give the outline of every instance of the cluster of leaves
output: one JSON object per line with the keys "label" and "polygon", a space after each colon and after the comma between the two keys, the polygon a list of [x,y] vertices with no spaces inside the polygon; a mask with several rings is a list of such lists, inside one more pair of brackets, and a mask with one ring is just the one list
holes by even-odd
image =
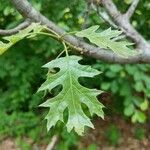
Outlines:
{"label": "cluster of leaves", "polygon": [[[118,109],[118,105],[120,102],[122,106],[120,110],[121,112],[123,107],[123,112],[125,116],[131,117],[132,122],[137,122],[144,123],[146,120],[146,116],[145,112],[147,111],[149,106],[150,92],[150,86],[149,88],[150,83],[150,79],[149,74],[150,66],[148,65],[135,65],[137,66],[129,65],[124,65],[126,66],[112,64],[111,66],[109,65],[99,63],[98,65],[98,63],[94,65],[97,69],[101,69],[104,73],[104,75],[102,79],[103,81],[101,85],[100,84],[101,89],[106,90],[104,91],[109,91],[113,94],[115,101],[116,105],[116,109]],[[118,77],[117,78],[117,79],[114,78]]]}
{"label": "cluster of leaves", "polygon": [[[0,116],[3,121],[1,123],[0,128],[0,132],[1,136],[7,136],[5,135],[14,136],[23,136],[24,134],[25,133],[32,136],[30,131],[28,130],[32,130],[36,127],[34,126],[39,126],[38,124],[40,119],[38,116],[37,118],[35,114],[31,112],[30,113],[22,112],[18,113],[16,112],[12,112],[14,113],[7,115],[9,114],[7,114],[3,111],[1,111]],[[38,133],[40,131],[39,129]]]}
{"label": "cluster of leaves", "polygon": [[[49,99],[44,103],[39,106],[50,107],[50,110],[46,117],[47,121],[47,127],[48,131],[52,126],[55,126],[58,121],[64,121],[63,114],[66,108],[68,108],[68,120],[66,126],[69,133],[73,128],[80,135],[82,135],[84,131],[84,126],[88,126],[93,128],[93,126],[89,119],[85,114],[82,109],[81,103],[84,103],[88,108],[92,116],[94,113],[103,118],[103,110],[102,112],[103,105],[97,101],[96,96],[101,93],[95,90],[88,89],[80,85],[78,81],[78,77],[92,77],[98,74],[99,72],[93,69],[88,66],[82,66],[77,63],[81,59],[76,56],[65,56],[67,57],[57,59],[52,61],[45,65],[49,70],[48,74],[47,79],[43,85],[39,89],[39,91],[48,90],[50,93],[52,89],[62,84],[62,91],[58,95],[53,98]],[[123,32],[115,30],[113,32],[110,28],[100,33],[95,32],[100,26],[92,26],[92,27],[76,33],[76,36],[82,37],[86,37],[93,43],[100,47],[105,49],[110,48],[116,53],[122,56],[128,57],[128,55],[135,55],[136,53],[135,51],[131,51],[127,46],[132,44],[124,41],[117,42],[112,40]],[[52,72],[54,68],[58,68],[61,70],[53,74]],[[138,111],[138,115],[140,115]]]}
{"label": "cluster of leaves", "polygon": [[[21,41],[20,45],[18,45],[8,53],[5,54],[1,56],[0,61],[0,95],[0,119],[1,117],[0,126],[0,134],[1,136],[6,135],[16,136],[20,135],[21,136],[27,133],[27,129],[30,133],[30,130],[35,128],[35,125],[38,125],[40,118],[38,115],[38,111],[36,111],[37,107],[37,105],[41,103],[41,101],[42,95],[38,94],[34,95],[38,87],[38,83],[42,80],[42,71],[38,69],[42,65],[43,59],[39,54],[34,55],[34,51],[30,47],[30,51],[26,51],[29,47],[26,46],[25,40],[23,44]],[[24,43],[25,47],[21,47]],[[20,49],[22,50],[18,53],[19,48]]]}
{"label": "cluster of leaves", "polygon": [[106,135],[105,135],[108,140],[111,144],[115,146],[116,145],[117,145],[121,136],[120,130],[114,125],[112,125],[114,124],[110,125],[106,131]]}
{"label": "cluster of leaves", "polygon": [[[48,143],[50,137],[54,134],[60,134],[66,147],[70,147],[74,143],[66,141],[70,139],[70,136],[65,129],[61,126],[56,127],[56,130],[52,130],[49,134],[45,127],[45,123],[43,119],[43,111],[37,107],[41,102],[42,104],[43,93],[36,94],[38,88],[44,79],[44,75],[47,73],[41,69],[39,69],[47,58],[47,55],[50,56],[56,55],[56,51],[53,51],[46,54],[46,49],[43,55],[41,55],[42,52],[38,49],[37,51],[34,47],[38,47],[40,42],[43,38],[39,40],[31,40],[30,44],[27,44],[29,40],[24,40],[17,44],[14,48],[12,47],[10,51],[3,54],[0,58],[0,117],[1,118],[0,125],[0,140],[8,136],[12,136],[13,138],[17,138],[16,141],[19,147],[27,146],[25,141],[21,138],[25,137],[29,138],[33,141],[38,143],[47,141]],[[46,42],[41,45],[43,49],[50,43],[46,40]],[[57,50],[57,43],[55,47]],[[41,137],[43,139],[41,142]],[[53,42],[54,45],[54,41]]]}
{"label": "cluster of leaves", "polygon": [[[42,77],[46,72],[39,68],[46,62],[56,57],[60,52],[62,48],[60,44],[55,40],[47,38],[44,36],[39,36],[41,37],[21,41],[0,57],[0,112],[1,116],[0,127],[0,139],[3,135],[5,136],[22,137],[30,135],[30,139],[37,141],[40,137],[42,129],[43,140],[46,140],[46,135],[48,135],[48,143],[50,137],[46,131],[46,129],[44,133],[45,126],[39,118],[42,114],[37,107],[41,102],[43,94],[35,94],[35,93],[42,82],[44,77]],[[43,13],[48,16],[53,20],[58,22],[59,26],[60,26],[68,31],[72,29],[76,30],[81,24],[80,20],[84,6],[82,0],[76,1],[70,1],[69,6],[68,5],[68,0],[62,0],[62,2],[53,0],[44,0],[40,2],[37,0],[33,0],[29,1],[34,5],[35,8],[39,10]],[[0,0],[1,5],[0,6],[0,29],[9,29],[14,27],[22,21],[22,18],[12,5],[10,1]],[[58,147],[64,147],[67,149],[76,143],[75,139],[77,137],[72,133],[73,138],[70,138],[70,134],[68,134],[66,130],[65,131],[61,125],[56,128],[58,134],[62,137],[62,141]],[[24,140],[18,142],[23,145]],[[50,135],[55,134],[51,130]],[[40,127],[42,123],[44,127]],[[41,118],[43,121],[43,116]],[[68,16],[72,16],[71,18]]]}
{"label": "cluster of leaves", "polygon": [[[76,56],[65,56],[67,57],[57,59],[49,63],[45,66],[49,68],[50,71],[55,68],[60,68],[59,72],[55,74],[49,73],[48,76],[47,81],[40,87],[39,91],[46,90],[50,91],[54,88],[59,85],[63,85],[63,90],[56,97],[51,100],[46,101],[46,102],[40,106],[50,107],[50,111],[46,117],[47,121],[48,119],[47,128],[48,130],[57,123],[58,120],[63,121],[63,113],[66,108],[68,108],[68,116],[67,129],[69,132],[74,128],[76,132],[80,135],[82,135],[84,130],[84,126],[88,126],[93,128],[93,125],[83,111],[81,104],[84,103],[88,108],[91,114],[91,115],[96,114],[104,119],[102,108],[105,107],[100,103],[98,103],[96,96],[101,93],[97,91],[85,88],[79,84],[78,79],[80,77],[92,77],[98,74],[99,72],[93,69],[88,66],[82,66],[78,64],[79,58]],[[127,47],[131,43],[123,42],[117,42],[113,41],[113,37],[118,37],[122,32],[114,30],[108,29],[100,33],[95,32],[100,26],[92,26],[92,27],[76,33],[77,36],[82,37],[86,37],[93,43],[102,48],[110,48],[116,53],[123,56],[134,54],[136,52],[131,53]],[[45,27],[37,23],[32,23],[31,25],[24,29],[20,31],[17,34],[2,38],[8,41],[7,43],[1,42],[0,45],[0,54],[4,53],[6,50],[19,41],[26,37],[29,38],[33,37],[37,34],[43,33],[42,31]],[[58,107],[57,111],[54,110]]]}

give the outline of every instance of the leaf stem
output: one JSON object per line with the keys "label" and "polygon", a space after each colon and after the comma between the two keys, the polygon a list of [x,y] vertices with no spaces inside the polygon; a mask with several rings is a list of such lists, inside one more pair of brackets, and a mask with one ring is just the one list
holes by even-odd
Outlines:
{"label": "leaf stem", "polygon": [[[57,34],[53,33],[39,32],[40,33],[35,33],[41,35],[46,35],[52,37],[56,39],[60,39],[64,47],[64,49],[57,57],[57,58],[65,51],[66,52],[66,56],[70,56],[68,54],[68,50],[66,44],[62,38],[62,36],[60,36]],[[68,34],[69,34],[69,33],[68,32]]]}
{"label": "leaf stem", "polygon": [[66,51],[66,55],[68,58],[69,54],[68,56],[68,50],[66,45],[64,41],[62,41],[62,43],[64,47],[65,53]]}
{"label": "leaf stem", "polygon": [[60,38],[63,38],[64,36],[77,33],[79,31],[71,31],[73,32],[68,32],[61,35]]}
{"label": "leaf stem", "polygon": [[59,34],[58,34],[54,31],[49,28],[45,27],[45,29],[58,37],[59,37]]}
{"label": "leaf stem", "polygon": [[60,52],[56,58],[56,59],[60,57],[65,51],[64,49],[62,52]]}
{"label": "leaf stem", "polygon": [[55,35],[50,33],[42,32],[41,32],[37,33],[37,34],[51,36],[49,37],[58,38],[56,39],[60,38]]}

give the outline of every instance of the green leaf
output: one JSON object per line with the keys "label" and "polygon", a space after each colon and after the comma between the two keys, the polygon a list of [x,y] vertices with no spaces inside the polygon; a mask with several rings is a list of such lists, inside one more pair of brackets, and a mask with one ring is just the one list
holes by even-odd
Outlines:
{"label": "green leaf", "polygon": [[131,105],[126,106],[124,110],[124,114],[127,116],[130,116],[134,113],[135,109],[135,108],[133,104],[129,104]]}
{"label": "green leaf", "polygon": [[110,70],[113,72],[117,73],[122,71],[123,69],[123,67],[121,65],[117,64],[113,65],[110,65]]}
{"label": "green leaf", "polygon": [[50,91],[54,88],[59,85],[62,85],[63,88],[58,95],[54,97],[49,99],[44,103],[39,106],[48,107],[50,107],[50,110],[46,117],[47,121],[47,128],[48,130],[57,123],[58,120],[63,121],[63,113],[66,108],[68,109],[68,119],[66,124],[68,132],[69,132],[74,128],[75,131],[80,135],[82,135],[84,131],[84,126],[87,126],[93,128],[93,125],[90,120],[85,114],[81,106],[82,103],[86,105],[88,108],[91,115],[96,114],[101,117],[104,118],[104,114],[102,109],[104,106],[97,100],[96,96],[103,92],[95,89],[89,89],[85,87],[84,87],[78,82],[78,78],[81,77],[93,77],[96,75],[100,74],[100,72],[94,69],[93,69],[89,66],[80,65],[78,62],[81,58],[77,56],[67,56],[52,61],[43,66],[44,67],[48,68],[50,70],[55,68],[59,68],[61,69],[57,73],[53,74],[52,73],[48,74],[47,79],[38,90],[39,91],[47,90]]}
{"label": "green leaf", "polygon": [[140,105],[140,109],[143,111],[146,111],[148,109],[149,103],[147,99],[145,99],[144,102],[143,101]]}
{"label": "green leaf", "polygon": [[0,41],[0,55],[1,55],[6,51],[12,46],[18,42],[19,41],[26,37],[29,38],[33,37],[38,33],[46,27],[44,26],[43,26],[38,23],[32,23],[31,25],[24,29],[19,31],[18,33],[13,35],[4,37],[3,39],[7,41],[8,42],[3,43],[5,42]]}
{"label": "green leaf", "polygon": [[146,117],[144,113],[140,111],[136,110],[138,111],[135,111],[134,115],[131,117],[133,118],[131,118],[133,123],[137,122],[144,123],[146,121]]}
{"label": "green leaf", "polygon": [[130,4],[131,4],[133,0],[124,0],[125,3],[129,5]]}
{"label": "green leaf", "polygon": [[1,40],[0,42],[0,55],[1,55],[14,44],[11,43],[3,43]]}
{"label": "green leaf", "polygon": [[87,150],[97,150],[97,148],[96,144],[91,144],[89,145]]}
{"label": "green leaf", "polygon": [[110,88],[111,84],[108,82],[104,82],[101,84],[101,88],[105,90],[108,90]]}
{"label": "green leaf", "polygon": [[135,82],[135,83],[134,87],[137,92],[142,92],[145,88],[142,81],[139,81]]}
{"label": "green leaf", "polygon": [[122,33],[122,31],[114,30],[113,30],[110,28],[108,28],[108,29],[101,32],[100,33],[96,32],[98,30],[99,26],[98,25],[94,25],[96,26],[93,26],[89,28],[76,33],[76,36],[81,37],[83,37],[88,38],[91,43],[95,44],[101,48],[108,49],[108,48],[114,51],[114,53],[115,53],[121,56],[125,57],[132,56],[139,53],[136,52],[136,51],[131,50],[128,46],[132,45],[134,44],[129,42],[123,41],[115,41],[115,38],[120,36]]}

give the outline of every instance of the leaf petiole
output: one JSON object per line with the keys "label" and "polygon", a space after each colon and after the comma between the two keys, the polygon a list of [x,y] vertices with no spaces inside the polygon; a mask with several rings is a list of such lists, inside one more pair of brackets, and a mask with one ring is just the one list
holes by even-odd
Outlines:
{"label": "leaf petiole", "polygon": [[68,50],[66,45],[65,42],[62,41],[62,43],[64,47],[65,53],[66,51],[66,55],[68,58],[69,54],[68,56]]}
{"label": "leaf petiole", "polygon": [[38,32],[40,33],[36,33],[40,35],[45,35],[58,39],[59,37],[53,34],[44,32]]}

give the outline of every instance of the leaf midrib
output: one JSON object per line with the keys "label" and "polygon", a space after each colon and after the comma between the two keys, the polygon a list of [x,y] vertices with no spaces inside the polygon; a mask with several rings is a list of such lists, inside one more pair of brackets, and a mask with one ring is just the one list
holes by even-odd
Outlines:
{"label": "leaf midrib", "polygon": [[[70,86],[71,94],[71,98],[73,103],[74,111],[75,109],[75,114],[78,114],[76,110],[74,99],[73,94],[72,82],[72,78],[69,65],[69,59],[68,61],[69,57],[67,60],[67,64],[69,69],[68,68],[69,76]],[[78,122],[80,122],[78,116],[79,115],[76,115],[78,119]]]}

